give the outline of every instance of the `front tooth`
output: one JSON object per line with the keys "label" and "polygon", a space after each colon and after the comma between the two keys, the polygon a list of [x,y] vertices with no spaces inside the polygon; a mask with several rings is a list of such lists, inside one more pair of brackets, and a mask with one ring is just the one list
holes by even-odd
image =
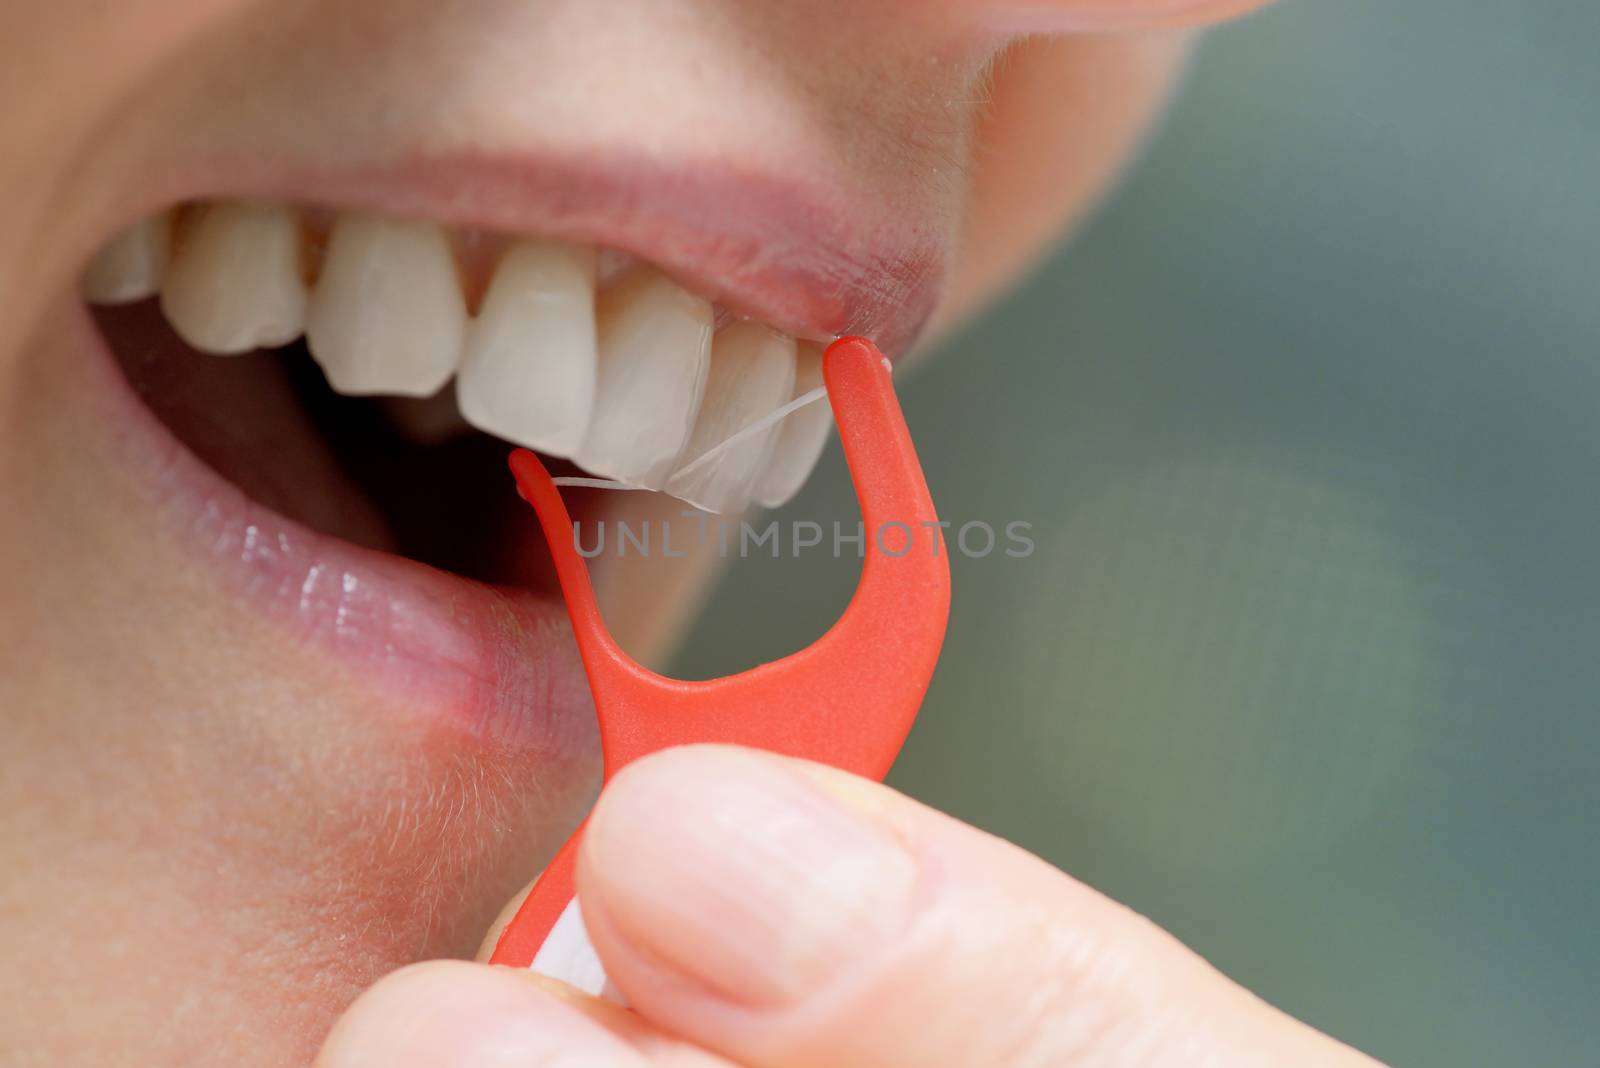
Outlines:
{"label": "front tooth", "polygon": [[122,304],[153,296],[160,289],[169,259],[172,223],[172,212],[163,212],[137,221],[116,235],[98,252],[89,265],[82,280],[82,293],[87,301],[98,304]]}
{"label": "front tooth", "polygon": [[602,295],[597,313],[599,360],[594,416],[576,460],[589,471],[649,488],[659,488],[672,470],[689,437],[700,403],[708,368],[713,319],[711,305],[650,268],[638,268]]}
{"label": "front tooth", "polygon": [[305,326],[307,295],[302,273],[298,220],[293,210],[279,203],[227,202],[198,208],[193,218],[187,219],[162,289],[161,304],[167,319],[181,338],[199,350],[230,355],[285,344],[300,336]]}
{"label": "front tooth", "polygon": [[[828,438],[832,423],[831,409],[824,399],[811,403],[788,415],[776,436],[768,466],[756,483],[753,498],[765,507],[778,507],[792,498],[804,484],[818,461]],[[793,396],[798,396],[823,385],[822,366],[823,347],[810,343],[802,343],[798,348]]]}
{"label": "front tooth", "polygon": [[573,456],[583,443],[594,407],[597,369],[597,354],[594,300],[596,259],[593,249],[524,240],[510,247],[498,266],[476,319],[470,328],[456,388],[462,415],[474,426],[524,446],[560,456]]}
{"label": "front tooth", "polygon": [[699,456],[778,408],[791,398],[795,379],[796,347],[794,340],[758,323],[743,321],[728,325],[715,336],[703,402],[682,461],[688,466],[681,466],[666,483],[665,491],[708,511],[722,513],[740,511],[748,505],[754,483],[768,457],[779,426],[775,424],[722,451],[707,463],[695,465]]}
{"label": "front tooth", "polygon": [[384,393],[425,397],[436,393],[454,372],[460,360],[467,315],[449,243],[436,225],[343,214],[332,227],[321,274],[311,298],[307,326],[307,342],[333,388],[344,394]]}

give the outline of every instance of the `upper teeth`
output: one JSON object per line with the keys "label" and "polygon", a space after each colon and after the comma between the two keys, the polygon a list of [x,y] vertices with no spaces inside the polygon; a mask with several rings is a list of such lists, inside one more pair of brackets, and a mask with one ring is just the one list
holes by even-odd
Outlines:
{"label": "upper teeth", "polygon": [[333,389],[343,393],[431,396],[454,377],[461,417],[480,429],[550,455],[570,457],[596,474],[667,491],[709,511],[739,512],[753,500],[776,507],[798,491],[821,453],[831,425],[825,405],[813,405],[693,466],[694,459],[820,382],[820,348],[751,322],[733,320],[716,332],[713,306],[646,265],[635,265],[612,285],[597,284],[596,250],[542,241],[515,241],[500,256],[475,317],[470,315],[450,236],[436,225],[345,213],[334,220],[315,282],[307,283],[313,257],[297,212],[277,203],[223,202],[184,209],[176,227],[172,212],[142,220],[107,243],[85,273],[84,293],[92,303],[124,303],[157,294],[172,328],[195,349],[222,354],[286,344],[303,334]]}
{"label": "upper teeth", "polygon": [[594,407],[596,388],[596,327],[594,309],[596,258],[593,250],[528,241],[514,244],[502,259],[469,332],[457,384],[458,402],[465,418],[475,426],[548,453],[571,457],[581,449]]}
{"label": "upper teeth", "polygon": [[240,353],[259,348],[286,344],[305,332],[307,306],[297,222],[292,211],[280,205],[230,203],[201,207],[187,220],[179,255],[170,263],[162,289],[162,307],[170,323],[195,347],[221,354]]}
{"label": "upper teeth", "polygon": [[[349,394],[432,395],[444,386],[460,363],[467,317],[465,302],[445,234],[430,224],[381,220],[360,216],[343,216],[333,226],[321,272],[311,296],[305,328],[308,344],[334,390]],[[176,259],[181,263],[186,251],[180,244]]]}
{"label": "upper teeth", "polygon": [[[753,322],[729,324],[716,336],[703,405],[684,455],[695,459],[786,402],[794,394],[796,349],[794,340]],[[771,431],[756,440],[739,443],[698,468],[675,471],[666,483],[665,490],[714,513],[735,510],[751,499],[757,477],[769,460],[768,452],[779,436]]]}

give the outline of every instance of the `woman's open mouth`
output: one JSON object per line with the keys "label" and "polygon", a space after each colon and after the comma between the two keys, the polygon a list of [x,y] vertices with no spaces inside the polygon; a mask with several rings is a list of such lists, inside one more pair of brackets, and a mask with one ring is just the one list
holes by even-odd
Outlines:
{"label": "woman's open mouth", "polygon": [[[324,531],[490,582],[516,579],[467,523],[452,522],[474,497],[504,498],[505,480],[498,460],[508,442],[572,463],[591,474],[665,492],[712,512],[740,512],[752,502],[779,505],[800,488],[828,432],[825,418],[799,418],[729,449],[715,463],[680,473],[699,454],[819,383],[820,348],[720,309],[649,266],[582,246],[447,231],[437,225],[346,213],[322,220],[277,204],[225,201],[143,219],[114,239],[91,264],[85,280],[86,297],[108,308],[99,319],[122,365],[181,440],[219,469],[245,458],[251,466],[225,473],[253,495]],[[305,444],[246,458],[222,447],[243,418],[291,425],[294,413],[261,411],[274,395],[303,409],[338,470],[349,474],[377,511],[349,507],[326,493],[327,465],[308,462]],[[205,388],[229,389],[229,377],[254,380],[252,412],[194,395]],[[204,357],[248,355],[243,367]]]}
{"label": "woman's open mouth", "polygon": [[[247,596],[295,622],[302,639],[377,669],[365,677],[415,707],[543,745],[559,718],[584,718],[580,675],[564,640],[542,540],[504,473],[508,445],[531,447],[559,467],[662,492],[703,510],[725,513],[781,504],[802,486],[830,433],[826,407],[814,405],[720,453],[713,463],[690,466],[705,451],[819,384],[822,341],[866,315],[907,337],[915,328],[901,309],[841,312],[845,305],[749,282],[756,270],[697,292],[695,268],[668,270],[638,253],[571,240],[506,234],[360,211],[303,210],[277,200],[195,200],[141,219],[108,241],[84,273],[83,288],[104,339],[153,420],[136,436],[163,453],[161,490]],[[617,494],[573,493],[579,520],[615,514]],[[764,305],[787,317],[776,326],[746,314]]]}

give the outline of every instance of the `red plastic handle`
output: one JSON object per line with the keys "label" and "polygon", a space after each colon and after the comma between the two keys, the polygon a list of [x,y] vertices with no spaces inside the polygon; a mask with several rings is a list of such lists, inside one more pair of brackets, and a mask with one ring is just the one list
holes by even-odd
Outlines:
{"label": "red plastic handle", "polygon": [[[789,656],[732,676],[697,683],[664,677],[637,664],[615,643],[604,623],[560,493],[535,455],[519,449],[509,461],[521,494],[535,508],[548,541],[596,705],[603,751],[603,778],[608,781],[626,763],[665,747],[696,742],[736,743],[815,760],[875,779],[885,775],[909,731],[931,678],[945,634],[950,594],[948,560],[934,508],[892,385],[888,363],[871,341],[847,337],[833,344],[824,355],[823,374],[864,521],[864,562],[856,591],[838,622],[813,644]],[[581,826],[545,872],[499,940],[490,962],[528,967],[573,896],[573,870]]]}

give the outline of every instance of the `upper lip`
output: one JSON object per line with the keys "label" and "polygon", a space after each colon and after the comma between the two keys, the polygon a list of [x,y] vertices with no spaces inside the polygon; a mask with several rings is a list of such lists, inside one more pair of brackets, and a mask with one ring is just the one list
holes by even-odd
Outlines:
{"label": "upper lip", "polygon": [[168,191],[167,200],[220,196],[282,199],[319,207],[428,219],[447,225],[610,247],[652,261],[692,289],[735,312],[800,336],[822,339],[854,333],[869,337],[894,356],[912,344],[938,303],[944,275],[946,243],[937,221],[911,218],[889,206],[864,202],[837,185],[732,166],[722,161],[670,162],[609,152],[584,154],[517,153],[433,156],[312,172],[260,166],[259,161],[220,161],[205,169],[199,189],[194,171]]}

